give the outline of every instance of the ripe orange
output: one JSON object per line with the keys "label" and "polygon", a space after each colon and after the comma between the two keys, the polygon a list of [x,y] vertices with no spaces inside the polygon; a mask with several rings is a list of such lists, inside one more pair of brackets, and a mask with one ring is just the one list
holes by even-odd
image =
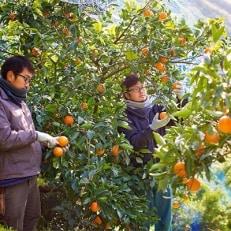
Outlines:
{"label": "ripe orange", "polygon": [[208,143],[217,144],[219,141],[220,136],[218,132],[217,130],[216,132],[215,128],[212,132],[206,132],[205,135],[204,140]]}
{"label": "ripe orange", "polygon": [[69,143],[68,138],[65,136],[62,136],[58,137],[57,141],[58,139],[58,142],[59,146],[64,147]]}
{"label": "ripe orange", "polygon": [[165,112],[161,112],[160,114],[160,118],[161,120],[165,118],[166,116],[167,118],[167,113]]}
{"label": "ripe orange", "polygon": [[160,60],[162,63],[167,63],[168,62],[168,58],[166,56],[162,56],[161,55]]}
{"label": "ripe orange", "polygon": [[149,54],[149,48],[146,47],[142,49],[141,52],[144,56],[148,56]]}
{"label": "ripe orange", "polygon": [[221,117],[218,122],[218,129],[219,131],[224,133],[229,134],[231,133],[231,117],[230,117],[226,115],[225,115]]}
{"label": "ripe orange", "polygon": [[103,155],[105,151],[105,149],[96,149],[95,152],[97,155]]}
{"label": "ripe orange", "polygon": [[64,117],[64,123],[67,125],[72,125],[74,122],[74,118],[70,115],[68,115]]}
{"label": "ripe orange", "polygon": [[81,108],[84,110],[87,110],[88,108],[88,104],[84,102],[81,104]]}
{"label": "ripe orange", "polygon": [[173,201],[172,203],[172,207],[175,208],[179,208],[180,207],[180,203],[177,201]]}
{"label": "ripe orange", "polygon": [[189,201],[189,197],[186,193],[183,197],[183,199],[185,202]]}
{"label": "ripe orange", "polygon": [[148,9],[146,9],[143,11],[143,15],[146,17],[150,17],[151,13],[152,12]]}
{"label": "ripe orange", "polygon": [[153,72],[149,69],[145,71],[146,76],[147,75],[151,75],[152,73]]}
{"label": "ripe orange", "polygon": [[207,47],[206,49],[205,47],[204,53],[206,53],[207,55],[207,53],[211,54],[212,52],[211,48]]}
{"label": "ripe orange", "polygon": [[159,21],[163,21],[167,19],[167,15],[168,16],[166,12],[161,12],[159,15],[158,19]]}
{"label": "ripe orange", "polygon": [[33,47],[31,51],[32,55],[37,57],[38,56],[41,54],[41,50],[39,48]]}
{"label": "ripe orange", "polygon": [[175,175],[176,175],[180,177],[186,177],[187,173],[186,175],[185,164],[184,162],[177,162],[174,166],[174,170],[173,168]]}
{"label": "ripe orange", "polygon": [[90,204],[90,208],[92,212],[96,212],[100,210],[100,208],[97,202],[95,201],[94,201]]}
{"label": "ripe orange", "polygon": [[93,224],[100,225],[102,224],[102,219],[98,216],[97,215],[93,221],[95,223]]}
{"label": "ripe orange", "polygon": [[55,147],[53,150],[53,152],[54,156],[59,157],[61,157],[64,153],[64,152],[63,148],[59,147]]}
{"label": "ripe orange", "polygon": [[186,41],[184,37],[180,37],[179,39],[178,37],[178,41],[180,44],[180,46],[184,46],[186,43]]}
{"label": "ripe orange", "polygon": [[196,192],[200,189],[201,185],[200,181],[198,179],[194,178],[190,178],[187,184],[187,189],[192,192]]}
{"label": "ripe orange", "polygon": [[161,76],[161,82],[165,83],[168,82],[168,75],[165,74]]}
{"label": "ripe orange", "polygon": [[100,83],[97,88],[97,89],[99,93],[103,93],[105,89],[104,85]]}
{"label": "ripe orange", "polygon": [[98,56],[99,53],[97,49],[94,49],[93,52],[93,56],[96,56],[94,57]]}
{"label": "ripe orange", "polygon": [[166,69],[165,63],[164,65],[162,62],[158,62],[155,64],[155,68],[161,72],[165,71]]}
{"label": "ripe orange", "polygon": [[205,153],[205,146],[202,144],[200,144],[198,149],[195,153],[195,156],[199,157],[200,156]]}
{"label": "ripe orange", "polygon": [[120,151],[119,149],[119,145],[114,145],[112,148],[112,152],[114,156],[115,156],[119,155]]}

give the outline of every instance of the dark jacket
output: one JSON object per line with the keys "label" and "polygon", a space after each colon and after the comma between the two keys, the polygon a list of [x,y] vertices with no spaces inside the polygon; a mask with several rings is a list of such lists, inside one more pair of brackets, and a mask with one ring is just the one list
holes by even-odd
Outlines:
{"label": "dark jacket", "polygon": [[[138,156],[141,157],[143,161],[143,164],[138,164],[135,160],[138,154],[138,153],[131,154],[131,161],[134,166],[137,167],[141,166],[151,160],[154,152],[154,148],[156,147],[156,143],[153,135],[153,131],[149,126],[152,122],[153,119],[156,114],[157,113],[161,113],[159,112],[165,111],[163,106],[161,105],[154,105],[150,108],[138,109],[133,109],[128,107],[125,111],[126,115],[127,115],[128,123],[131,128],[130,130],[123,128],[122,127],[118,128],[118,131],[125,134],[125,136],[133,147],[135,151],[139,151],[140,154],[142,154]],[[156,131],[157,132],[161,135],[163,136],[166,132],[164,126]],[[149,153],[141,153],[140,149],[145,149],[149,150]],[[155,160],[156,163],[159,160]]]}
{"label": "dark jacket", "polygon": [[4,91],[0,87],[0,180],[10,179],[15,178],[20,178],[32,176],[36,175],[40,172],[40,168],[42,153],[41,145],[36,139],[36,134],[30,111],[24,102],[21,103],[21,106],[17,105],[6,95]]}

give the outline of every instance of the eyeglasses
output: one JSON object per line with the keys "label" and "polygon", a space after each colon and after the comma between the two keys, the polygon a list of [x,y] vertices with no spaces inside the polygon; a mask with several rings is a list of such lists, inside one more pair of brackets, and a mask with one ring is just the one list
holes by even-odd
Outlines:
{"label": "eyeglasses", "polygon": [[126,92],[129,92],[134,91],[132,92],[138,93],[138,92],[146,90],[144,86],[140,87],[134,87]]}
{"label": "eyeglasses", "polygon": [[32,80],[31,79],[30,77],[22,75],[23,74],[18,74],[16,75],[21,76],[24,80],[26,84],[30,84]]}

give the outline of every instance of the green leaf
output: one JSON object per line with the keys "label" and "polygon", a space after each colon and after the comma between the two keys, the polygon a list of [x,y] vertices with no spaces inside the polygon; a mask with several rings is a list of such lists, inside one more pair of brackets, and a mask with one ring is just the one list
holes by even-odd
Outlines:
{"label": "green leaf", "polygon": [[165,139],[164,140],[163,135],[162,137],[159,133],[153,132],[154,138],[158,145],[162,145],[166,144]]}

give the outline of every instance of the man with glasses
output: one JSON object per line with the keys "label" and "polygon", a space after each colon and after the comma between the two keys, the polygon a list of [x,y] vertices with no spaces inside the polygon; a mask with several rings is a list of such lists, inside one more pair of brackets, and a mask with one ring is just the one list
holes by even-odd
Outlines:
{"label": "man with glasses", "polygon": [[36,131],[32,119],[30,111],[25,102],[34,70],[31,62],[24,56],[17,55],[9,58],[5,61],[1,68],[0,89],[0,223],[13,228],[19,231],[32,231],[36,230],[36,222],[40,217],[41,213],[40,196],[37,184],[37,176],[40,172],[40,167],[42,155],[42,146],[52,148],[58,143],[57,139],[45,133]]}
{"label": "man with glasses", "polygon": [[[126,137],[133,147],[135,152],[131,154],[131,163],[135,169],[137,168],[141,168],[145,169],[145,167],[148,163],[152,164],[158,162],[158,159],[153,158],[154,149],[156,146],[156,142],[153,135],[153,131],[158,132],[162,137],[165,133],[166,125],[170,125],[170,119],[168,116],[163,119],[159,119],[159,114],[165,110],[163,105],[153,104],[153,99],[148,95],[145,87],[137,75],[128,75],[123,81],[121,85],[123,90],[123,94],[127,106],[125,112],[130,129],[120,127],[118,132],[124,133]],[[156,212],[159,219],[157,223],[155,223],[155,231],[170,231],[172,218],[171,209],[172,205],[171,198],[171,190],[169,187],[164,191],[158,191],[156,184],[153,188],[150,184],[146,187],[151,189],[145,193],[149,202],[149,208],[151,209],[156,208]],[[174,91],[178,98],[181,99],[183,95],[183,89],[180,84]],[[151,225],[149,221],[147,225],[147,230],[149,230]],[[145,148],[149,153],[146,152],[142,153]],[[144,178],[140,180],[144,183]],[[137,157],[139,157],[139,161],[137,161]],[[137,231],[137,227],[133,229]],[[141,157],[142,163],[140,160]]]}

